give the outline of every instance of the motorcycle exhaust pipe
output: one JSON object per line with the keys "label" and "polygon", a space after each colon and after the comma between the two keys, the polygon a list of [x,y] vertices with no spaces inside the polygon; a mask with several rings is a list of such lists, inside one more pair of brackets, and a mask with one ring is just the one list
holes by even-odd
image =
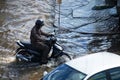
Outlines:
{"label": "motorcycle exhaust pipe", "polygon": [[17,58],[25,61],[30,61],[22,55],[21,54],[17,54],[16,56]]}

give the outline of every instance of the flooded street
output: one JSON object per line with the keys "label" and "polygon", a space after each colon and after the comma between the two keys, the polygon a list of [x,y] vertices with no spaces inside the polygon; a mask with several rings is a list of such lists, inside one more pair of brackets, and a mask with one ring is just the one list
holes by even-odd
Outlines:
{"label": "flooded street", "polygon": [[4,79],[7,80],[38,80],[43,73],[42,71],[44,70],[48,70],[50,68],[45,69],[40,67],[40,65],[36,64],[17,64],[15,61],[15,51],[17,48],[16,41],[19,40],[25,41],[29,41],[29,37],[31,28],[34,26],[34,22],[38,19],[42,19],[45,21],[46,31],[50,32],[51,25],[52,21],[51,12],[52,6],[52,1],[47,0],[43,1],[39,0],[26,0],[28,1],[20,0],[0,0],[0,38],[1,36],[0,43],[0,80]]}
{"label": "flooded street", "polygon": [[[80,0],[81,2],[80,4],[79,0],[76,0],[77,3],[71,5],[71,6],[66,3],[72,3],[73,0],[66,2],[68,0],[63,0],[64,3],[61,6],[61,24],[59,29],[58,24],[57,25],[58,20],[56,20],[58,16],[55,12],[58,13],[58,5],[55,4],[54,0],[0,0],[0,52],[0,80],[39,80],[39,79],[42,75],[44,70],[49,71],[53,68],[52,67],[48,68],[49,67],[40,66],[36,63],[37,64],[19,64],[15,62],[15,57],[14,55],[17,48],[17,46],[15,42],[18,40],[25,41],[29,41],[30,31],[33,26],[34,26],[34,22],[38,19],[43,19],[45,22],[45,26],[43,30],[47,32],[53,32],[55,28],[56,32],[56,34],[58,41],[64,48],[64,50],[70,54],[77,56],[88,54],[94,52],[107,51],[119,53],[120,51],[120,28],[118,24],[118,18],[112,17],[106,14],[102,14],[102,13],[106,13],[110,11],[105,10],[101,12],[99,11],[97,12],[93,11],[91,15],[91,13],[92,12],[88,11],[89,15],[78,14],[77,15],[77,11],[79,14],[79,8],[82,9],[89,10],[85,7],[91,6],[90,0],[84,0],[86,1]],[[56,24],[54,25],[58,27],[52,27],[52,24]]]}

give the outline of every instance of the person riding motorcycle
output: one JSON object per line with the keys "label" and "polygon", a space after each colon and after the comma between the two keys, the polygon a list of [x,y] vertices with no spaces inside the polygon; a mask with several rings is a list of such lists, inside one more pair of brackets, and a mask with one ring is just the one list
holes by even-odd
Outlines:
{"label": "person riding motorcycle", "polygon": [[42,55],[41,60],[42,58],[41,62],[42,64],[46,64],[48,62],[47,57],[48,59],[48,54],[50,50],[52,45],[50,41],[46,40],[47,37],[52,36],[54,35],[46,33],[41,30],[42,26],[44,26],[44,22],[42,20],[38,20],[35,22],[35,26],[32,28],[30,38],[31,43],[37,50],[42,51],[42,53],[41,57]]}

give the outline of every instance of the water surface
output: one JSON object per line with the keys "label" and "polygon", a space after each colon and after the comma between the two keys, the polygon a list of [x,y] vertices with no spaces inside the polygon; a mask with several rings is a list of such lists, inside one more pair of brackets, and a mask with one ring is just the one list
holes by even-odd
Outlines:
{"label": "water surface", "polygon": [[[19,64],[15,62],[15,56],[14,56],[16,48],[18,47],[15,42],[18,40],[27,41],[29,41],[29,37],[31,28],[34,26],[34,22],[38,19],[43,19],[45,22],[45,26],[47,27],[42,28],[47,32],[53,32],[54,29],[57,29],[51,26],[54,21],[54,2],[50,0],[4,0],[0,0],[0,47],[0,78],[10,80],[10,79],[15,80],[38,80],[42,75],[44,70],[50,71],[54,67],[48,67],[40,66],[40,65],[36,63],[26,64]],[[119,53],[120,43],[120,37],[119,30],[120,30],[118,25],[116,25],[118,21],[118,19],[116,18],[105,18],[105,20],[108,19],[110,19],[104,22],[101,21],[100,25],[98,25],[92,21],[92,23],[90,23],[86,26],[85,27],[83,26],[75,27],[67,29],[65,28],[60,30],[60,32],[58,28],[57,34],[58,42],[63,46],[65,51],[69,52],[70,54],[78,56],[81,55],[97,52],[102,51],[108,51],[115,52]],[[111,26],[111,24],[115,24],[115,26]],[[108,25],[104,27],[103,26],[104,24]]]}

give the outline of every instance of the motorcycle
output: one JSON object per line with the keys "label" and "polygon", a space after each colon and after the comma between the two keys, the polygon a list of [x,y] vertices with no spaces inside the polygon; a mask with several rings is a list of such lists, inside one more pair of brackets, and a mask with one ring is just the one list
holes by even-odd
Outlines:
{"label": "motorcycle", "polygon": [[[42,55],[41,57],[42,51],[38,51],[38,50],[34,48],[30,42],[26,42],[18,41],[16,42],[19,47],[16,51],[16,57],[17,63],[19,60],[19,62],[23,61],[21,62],[39,62],[40,64],[41,59]],[[56,62],[59,62],[59,64],[63,63],[69,60],[71,60],[71,56],[65,52],[64,52],[62,47],[57,43],[57,39],[53,36],[49,38],[48,41],[51,41],[52,45],[53,44],[50,51],[48,55],[48,61],[54,59],[55,59]]]}

